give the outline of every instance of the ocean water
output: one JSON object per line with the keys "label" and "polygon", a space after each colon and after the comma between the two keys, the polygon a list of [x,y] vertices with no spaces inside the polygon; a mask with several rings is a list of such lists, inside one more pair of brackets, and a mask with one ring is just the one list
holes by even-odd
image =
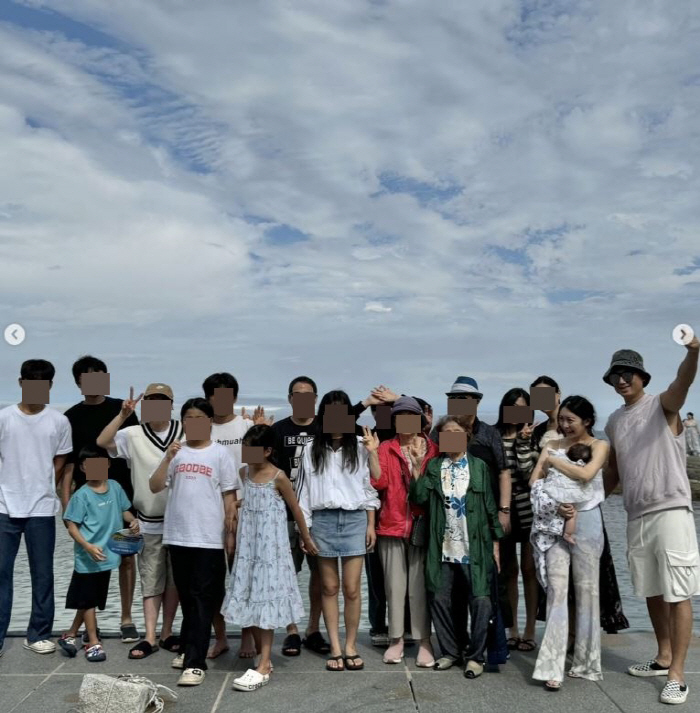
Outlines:
{"label": "ocean water", "polygon": [[[633,595],[625,556],[626,542],[626,516],[620,496],[612,495],[605,503],[603,508],[606,527],[610,541],[625,613],[633,629],[650,629],[645,602]],[[65,598],[73,567],[73,543],[63,525],[57,523],[57,544],[55,554],[55,579],[56,607],[55,630],[67,629],[75,613],[64,609]],[[26,553],[22,546],[16,560],[14,601],[10,626],[11,631],[24,632],[28,621],[31,598],[31,588]],[[98,614],[99,625],[105,631],[118,631],[120,620],[120,607],[117,571],[114,571],[110,585],[110,592],[106,610]],[[137,627],[143,632],[143,620],[138,577],[133,614]],[[308,612],[308,572],[306,565],[299,576],[299,583],[306,611]],[[368,630],[366,581],[363,574],[363,594],[361,628]],[[695,511],[696,528],[700,529],[700,511]]]}

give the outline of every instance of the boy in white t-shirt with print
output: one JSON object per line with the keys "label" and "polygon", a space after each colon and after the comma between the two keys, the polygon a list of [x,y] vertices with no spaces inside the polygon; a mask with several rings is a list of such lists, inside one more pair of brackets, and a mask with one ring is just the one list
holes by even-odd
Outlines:
{"label": "boy in white t-shirt with print", "polygon": [[167,492],[163,542],[169,549],[183,614],[181,633],[182,651],[172,663],[173,668],[184,669],[177,685],[194,687],[203,681],[207,667],[206,660],[213,616],[220,607],[224,596],[226,571],[225,534],[233,531],[236,514],[236,492],[241,485],[234,461],[226,448],[211,440],[211,429],[214,413],[211,405],[205,398],[192,398],[183,405],[181,415],[187,439],[184,444],[175,441],[149,481],[152,493]]}
{"label": "boy in white t-shirt with print", "polygon": [[24,534],[32,577],[32,609],[24,647],[38,654],[53,653],[57,647],[50,639],[55,612],[54,595],[53,559],[55,544],[55,516],[62,510],[56,489],[62,477],[68,455],[72,450],[71,428],[68,419],[56,410],[46,407],[56,370],[50,362],[40,359],[31,359],[22,363],[19,382],[23,394],[20,402],[0,410],[0,550],[0,657],[11,616],[13,595],[12,574],[21,539]]}

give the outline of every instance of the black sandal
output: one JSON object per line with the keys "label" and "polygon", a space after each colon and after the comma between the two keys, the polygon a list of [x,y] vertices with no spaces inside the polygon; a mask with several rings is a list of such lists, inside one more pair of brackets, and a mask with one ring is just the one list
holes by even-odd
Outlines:
{"label": "black sandal", "polygon": [[[326,671],[336,672],[345,670],[344,663],[344,658],[341,654],[337,656],[329,656],[326,662]],[[335,667],[330,667],[329,664],[332,660],[338,662]],[[341,662],[343,665],[341,668]]]}
{"label": "black sandal", "polygon": [[346,669],[350,671],[358,671],[364,669],[364,662],[358,665],[354,663],[357,659],[358,660],[362,661],[362,657],[356,654],[354,655],[347,655],[343,657],[344,664]]}
{"label": "black sandal", "polygon": [[282,650],[282,654],[289,657],[299,656],[301,652],[301,647],[302,643],[301,638],[298,634],[289,634],[283,641]]}
{"label": "black sandal", "polygon": [[323,637],[320,631],[316,631],[308,636],[302,641],[302,645],[306,648],[318,654],[326,655],[330,653],[330,645]]}
{"label": "black sandal", "polygon": [[[143,660],[159,650],[158,646],[151,645],[148,641],[144,639],[129,650],[128,658],[134,660]],[[133,653],[137,651],[144,654],[141,656],[134,656]]]}
{"label": "black sandal", "polygon": [[171,635],[164,640],[160,638],[159,643],[160,647],[164,649],[173,653],[181,653],[180,650],[181,641],[179,636]]}
{"label": "black sandal", "polygon": [[508,650],[517,650],[519,645],[522,640],[519,638],[513,637],[511,637],[507,639],[507,646]]}
{"label": "black sandal", "polygon": [[517,650],[523,652],[530,652],[534,651],[537,646],[536,642],[531,639],[521,639],[518,643]]}

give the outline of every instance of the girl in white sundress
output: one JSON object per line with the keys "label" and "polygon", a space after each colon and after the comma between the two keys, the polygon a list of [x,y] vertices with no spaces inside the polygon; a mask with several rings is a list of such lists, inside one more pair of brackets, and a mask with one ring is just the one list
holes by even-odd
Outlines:
{"label": "girl in white sundress", "polygon": [[285,504],[289,506],[297,524],[306,550],[315,556],[317,549],[311,538],[291,484],[286,475],[270,462],[274,446],[274,433],[269,425],[256,425],[249,429],[243,439],[243,460],[250,464],[241,468],[243,496],[238,516],[236,552],[222,613],[227,622],[238,624],[241,628],[252,627],[260,660],[256,669],[249,669],[232,683],[235,690],[253,691],[268,683],[272,669],[270,658],[275,628],[298,622],[305,615],[289,543]]}

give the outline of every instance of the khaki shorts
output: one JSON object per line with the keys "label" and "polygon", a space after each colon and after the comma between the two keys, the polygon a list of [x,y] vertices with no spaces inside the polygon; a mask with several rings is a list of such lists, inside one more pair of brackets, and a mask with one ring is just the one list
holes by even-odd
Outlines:
{"label": "khaki shorts", "polygon": [[693,513],[685,508],[675,508],[647,514],[628,522],[627,532],[628,540],[628,550],[627,554],[633,587],[639,597],[663,596],[664,601],[672,603],[683,601],[700,594],[700,557]]}
{"label": "khaki shorts", "polygon": [[299,534],[296,530],[294,521],[287,521],[290,546],[296,574],[300,574],[305,557],[309,570],[314,572],[318,569],[317,557],[306,554],[304,554],[301,548],[301,539]]}
{"label": "khaki shorts", "polygon": [[143,551],[138,556],[138,564],[142,593],[144,598],[162,595],[166,589],[175,586],[173,576],[171,562],[168,548],[162,544],[162,535],[143,533],[144,545]]}

